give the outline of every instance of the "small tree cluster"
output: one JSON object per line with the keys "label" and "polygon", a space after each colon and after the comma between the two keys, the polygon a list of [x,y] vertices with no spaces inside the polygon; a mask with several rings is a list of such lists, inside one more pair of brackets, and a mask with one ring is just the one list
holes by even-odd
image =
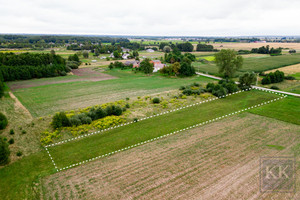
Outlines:
{"label": "small tree cluster", "polygon": [[125,65],[124,63],[116,61],[117,62],[112,63],[112,61],[109,66],[108,65],[109,69],[118,68],[122,70],[127,69],[128,69],[132,68],[132,64],[128,65]]}
{"label": "small tree cluster", "polygon": [[200,94],[205,92],[206,90],[202,88],[201,88],[200,84],[196,83],[193,83],[193,84],[185,86],[181,86],[180,89],[181,91],[182,89],[182,94],[187,95],[185,96],[196,95],[200,95]]}
{"label": "small tree cluster", "polygon": [[256,74],[254,73],[250,73],[248,72],[239,77],[239,88],[243,90],[248,89],[252,86],[250,85],[253,84],[256,80]]}
{"label": "small tree cluster", "polygon": [[196,52],[197,51],[219,51],[216,49],[214,49],[213,45],[201,44],[197,44]]}
{"label": "small tree cluster", "polygon": [[275,73],[271,72],[268,74],[263,78],[261,83],[264,85],[267,84],[282,82],[284,79],[284,72],[277,70],[278,71],[273,72]]}
{"label": "small tree cluster", "polygon": [[218,84],[210,83],[207,84],[206,88],[207,92],[211,92],[214,96],[220,97],[226,95],[226,94],[238,91],[238,87],[235,83],[234,81],[230,80],[220,80]]}
{"label": "small tree cluster", "polygon": [[274,49],[272,46],[271,50],[268,44],[265,48],[265,46],[263,46],[259,48],[253,48],[251,51],[251,53],[266,54],[274,55],[278,55],[281,54],[282,48],[278,48]]}
{"label": "small tree cluster", "polygon": [[104,109],[100,107],[96,108],[95,107],[91,108],[89,112],[87,113],[81,113],[68,118],[64,112],[57,113],[53,118],[51,123],[53,128],[55,129],[63,127],[76,126],[78,126],[84,124],[88,124],[92,123],[92,121],[103,118],[107,116],[116,115],[114,116],[119,116],[127,109],[125,108],[122,109],[120,106],[110,105],[112,106],[108,106]]}
{"label": "small tree cluster", "polygon": [[149,74],[153,73],[154,67],[153,63],[150,63],[150,59],[147,58],[145,59],[140,63],[140,67],[138,68],[137,69],[145,73],[146,74],[151,75]]}

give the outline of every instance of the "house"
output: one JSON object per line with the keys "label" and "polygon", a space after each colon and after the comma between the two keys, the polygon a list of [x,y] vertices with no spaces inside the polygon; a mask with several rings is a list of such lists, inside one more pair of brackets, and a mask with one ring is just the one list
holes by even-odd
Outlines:
{"label": "house", "polygon": [[153,72],[157,72],[158,71],[167,65],[163,64],[162,64],[160,60],[151,60],[150,63],[153,63],[154,68]]}
{"label": "house", "polygon": [[140,64],[140,61],[134,60],[136,61],[127,61],[124,63],[127,67],[128,66],[132,64],[133,68],[138,68]]}
{"label": "house", "polygon": [[158,71],[167,65],[165,64],[156,64],[155,63],[153,72],[157,72]]}
{"label": "house", "polygon": [[149,53],[151,53],[156,52],[152,49],[147,49],[146,51]]}
{"label": "house", "polygon": [[125,52],[122,56],[123,59],[128,59],[128,56],[130,56],[130,54],[126,53]]}
{"label": "house", "polygon": [[153,63],[154,67],[156,64],[161,64],[161,61],[159,60],[151,60],[150,63]]}
{"label": "house", "polygon": [[114,58],[114,56],[112,52],[109,57],[112,58]]}
{"label": "house", "polygon": [[107,57],[104,56],[100,57],[100,59],[107,59],[105,58]]}
{"label": "house", "polygon": [[122,47],[121,46],[122,52],[126,53],[130,52],[130,49],[129,49]]}

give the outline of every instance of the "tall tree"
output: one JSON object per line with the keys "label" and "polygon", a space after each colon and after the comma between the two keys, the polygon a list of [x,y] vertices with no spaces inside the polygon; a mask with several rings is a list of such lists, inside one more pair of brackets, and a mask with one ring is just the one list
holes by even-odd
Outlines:
{"label": "tall tree", "polygon": [[228,49],[222,49],[221,51],[215,54],[215,61],[217,65],[219,68],[219,73],[225,74],[224,75],[224,77],[229,78],[233,77],[235,73],[238,69],[242,68],[243,63],[243,59],[242,56],[238,56],[236,52],[234,50]]}
{"label": "tall tree", "polygon": [[242,89],[247,89],[251,87],[251,84],[255,83],[256,79],[256,75],[253,71],[252,73],[246,72],[246,73],[239,77],[239,87]]}
{"label": "tall tree", "polygon": [[151,61],[147,58],[141,62],[140,65],[141,70],[146,74],[151,75],[149,74],[153,73],[154,67],[152,63],[149,62]]}

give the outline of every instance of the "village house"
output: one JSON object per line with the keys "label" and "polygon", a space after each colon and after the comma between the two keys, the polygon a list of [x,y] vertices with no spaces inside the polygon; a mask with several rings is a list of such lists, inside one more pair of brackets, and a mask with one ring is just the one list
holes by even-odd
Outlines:
{"label": "village house", "polygon": [[149,53],[151,53],[156,52],[152,49],[147,49],[146,51]]}

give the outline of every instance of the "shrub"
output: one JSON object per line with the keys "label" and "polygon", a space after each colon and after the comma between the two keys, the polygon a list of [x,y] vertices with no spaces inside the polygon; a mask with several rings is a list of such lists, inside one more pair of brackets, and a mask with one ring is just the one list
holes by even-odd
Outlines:
{"label": "shrub", "polygon": [[4,165],[8,163],[9,161],[10,149],[9,151],[8,145],[6,141],[5,142],[3,137],[0,137],[0,165]]}
{"label": "shrub", "polygon": [[192,94],[192,90],[190,89],[185,89],[185,91],[184,89],[182,93],[185,95],[190,96]]}
{"label": "shrub", "polygon": [[130,108],[130,104],[129,106],[128,102],[125,106],[126,108]]}
{"label": "shrub", "polygon": [[138,122],[138,118],[134,118],[133,122],[134,120],[134,122]]}
{"label": "shrub", "polygon": [[10,144],[14,144],[14,139],[12,138],[7,142]]}
{"label": "shrub", "polygon": [[206,86],[207,92],[212,92],[215,86],[215,84],[213,83],[208,83]]}
{"label": "shrub", "polygon": [[19,151],[15,154],[19,157],[22,156],[22,152],[20,151]]}
{"label": "shrub", "polygon": [[213,95],[219,97],[226,95],[228,92],[228,90],[220,85],[216,85],[213,91],[212,92]]}
{"label": "shrub", "polygon": [[126,97],[126,101],[130,100],[130,98],[128,97]]}
{"label": "shrub", "polygon": [[154,98],[153,98],[152,102],[155,104],[160,103],[160,99],[156,97]]}
{"label": "shrub", "polygon": [[26,134],[27,133],[26,130],[22,130],[22,134]]}
{"label": "shrub", "polygon": [[60,74],[62,76],[66,76],[68,74],[64,71],[61,71]]}
{"label": "shrub", "polygon": [[183,90],[187,88],[184,86],[180,86],[179,90]]}
{"label": "shrub", "polygon": [[8,121],[6,117],[3,113],[0,112],[0,130],[5,129],[8,123]]}
{"label": "shrub", "polygon": [[292,76],[285,76],[284,79],[289,80],[296,80],[296,78]]}
{"label": "shrub", "polygon": [[72,126],[77,126],[81,125],[81,120],[77,117],[79,116],[73,116],[70,118],[70,122]]}
{"label": "shrub", "polygon": [[13,129],[12,130],[11,128],[9,133],[12,135],[15,133]]}
{"label": "shrub", "polygon": [[70,122],[68,118],[64,112],[59,112],[61,113],[56,113],[53,118],[52,121],[51,125],[52,125],[54,129],[60,128],[63,127],[70,126]]}
{"label": "shrub", "polygon": [[199,87],[200,85],[200,84],[195,82],[194,81],[193,86]]}
{"label": "shrub", "polygon": [[275,86],[271,86],[270,89],[279,90],[279,87]]}

